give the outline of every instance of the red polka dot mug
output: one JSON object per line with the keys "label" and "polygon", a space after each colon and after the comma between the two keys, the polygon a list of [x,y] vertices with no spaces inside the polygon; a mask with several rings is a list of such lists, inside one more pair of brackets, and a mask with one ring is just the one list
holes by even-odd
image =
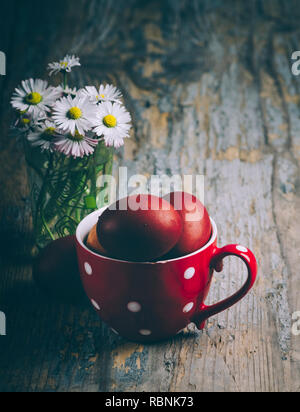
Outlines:
{"label": "red polka dot mug", "polygon": [[[229,308],[243,298],[250,290],[255,283],[257,272],[257,264],[253,253],[247,248],[237,245],[230,245],[220,249],[217,245],[217,228],[215,223],[212,219],[213,231],[212,238],[206,246],[190,255],[175,259],[153,263],[140,263],[123,261],[101,256],[86,248],[85,241],[91,229],[97,222],[99,217],[104,210],[94,212],[84,219],[77,228],[76,241],[80,272],[85,291],[93,306],[102,320],[111,327],[113,331],[132,341],[141,342],[151,342],[163,340],[176,335],[191,323],[195,323],[199,329],[203,329],[207,319]],[[206,306],[204,302],[208,295],[215,267],[219,266],[221,260],[232,255],[241,258],[248,268],[248,278],[243,287],[234,295],[212,306]]]}

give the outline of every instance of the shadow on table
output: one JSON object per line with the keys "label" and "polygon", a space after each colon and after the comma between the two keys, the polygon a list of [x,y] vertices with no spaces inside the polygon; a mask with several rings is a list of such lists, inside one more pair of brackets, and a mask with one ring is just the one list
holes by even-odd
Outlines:
{"label": "shadow on table", "polygon": [[[89,380],[90,374],[96,366],[99,376],[99,386],[105,389],[111,373],[113,354],[135,345],[115,334],[100,320],[92,307],[84,305],[73,306],[53,301],[43,295],[31,279],[29,267],[28,280],[20,280],[16,279],[12,285],[7,287],[1,298],[1,311],[5,312],[7,320],[7,337],[1,337],[0,364],[0,387],[5,391],[57,391],[70,384],[79,386],[84,382]],[[171,339],[159,343],[143,344],[143,356],[147,356],[151,347],[162,347],[187,340],[192,340],[199,335],[194,332],[186,332]],[[14,270],[14,277],[18,276]]]}

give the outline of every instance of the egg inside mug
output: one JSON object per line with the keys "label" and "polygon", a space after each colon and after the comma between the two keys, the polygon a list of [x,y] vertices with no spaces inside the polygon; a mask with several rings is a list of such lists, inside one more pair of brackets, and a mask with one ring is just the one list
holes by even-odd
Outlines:
{"label": "egg inside mug", "polygon": [[76,237],[78,242],[84,249],[90,253],[95,256],[100,256],[101,258],[113,261],[127,263],[144,264],[148,264],[152,265],[154,264],[163,262],[163,263],[175,261],[179,261],[188,257],[195,256],[200,252],[211,246],[216,240],[218,234],[217,227],[215,222],[211,217],[210,219],[212,226],[212,234],[210,239],[207,244],[200,249],[192,253],[187,255],[169,259],[163,257],[154,262],[136,262],[130,261],[109,257],[95,251],[88,247],[86,242],[91,231],[97,223],[100,217],[110,206],[103,208],[96,211],[87,216],[79,225],[76,232]]}

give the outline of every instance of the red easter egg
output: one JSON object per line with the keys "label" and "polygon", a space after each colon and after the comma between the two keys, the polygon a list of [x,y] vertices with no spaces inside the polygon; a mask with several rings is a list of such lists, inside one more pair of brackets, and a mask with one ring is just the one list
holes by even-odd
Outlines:
{"label": "red easter egg", "polygon": [[164,198],[169,201],[181,216],[183,223],[183,230],[180,239],[168,256],[170,258],[174,258],[187,255],[200,249],[208,243],[212,234],[212,226],[208,212],[204,206],[197,197],[191,194],[183,192],[173,192]]}
{"label": "red easter egg", "polygon": [[167,253],[175,246],[181,237],[183,226],[181,216],[170,203],[163,199],[150,195],[136,195],[121,200],[105,211],[99,219],[97,229],[98,239],[101,239],[101,244],[107,252],[109,256],[122,260],[138,262],[142,262],[153,261],[158,258]]}
{"label": "red easter egg", "polygon": [[78,304],[85,303],[86,297],[80,278],[79,270],[76,251],[75,236],[69,236],[52,242],[43,249],[35,260],[33,267],[33,277],[37,285],[45,295],[60,302],[65,303]]}

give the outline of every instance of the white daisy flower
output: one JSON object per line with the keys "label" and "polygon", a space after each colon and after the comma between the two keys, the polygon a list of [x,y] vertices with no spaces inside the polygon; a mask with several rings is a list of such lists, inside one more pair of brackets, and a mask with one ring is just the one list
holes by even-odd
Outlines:
{"label": "white daisy flower", "polygon": [[62,85],[61,85],[57,87],[57,89],[59,92],[60,96],[59,96],[60,98],[70,96],[73,98],[80,94],[82,89],[77,90],[77,88],[76,87],[72,88],[67,85],[65,87]]}
{"label": "white daisy flower", "polygon": [[59,96],[57,88],[52,87],[48,87],[48,82],[38,79],[36,80],[30,79],[22,82],[21,87],[15,89],[15,92],[11,100],[11,103],[14,108],[21,112],[26,112],[30,115],[35,119],[44,115],[51,110],[50,108]]}
{"label": "white daisy flower", "polygon": [[82,91],[83,95],[86,95],[92,103],[97,104],[99,103],[108,101],[117,103],[122,104],[121,100],[122,96],[121,92],[117,88],[112,85],[101,85],[99,89],[93,86],[89,86],[85,87]]}
{"label": "white daisy flower", "polygon": [[53,151],[53,148],[54,138],[58,136],[58,133],[56,127],[54,123],[48,120],[47,120],[42,123],[36,126],[35,130],[29,133],[27,138],[30,143],[31,141],[32,146],[36,147],[40,147],[42,151],[46,150]]}
{"label": "white daisy flower", "polygon": [[52,117],[57,127],[61,129],[65,133],[71,133],[74,137],[77,130],[81,135],[83,135],[92,128],[95,121],[96,110],[95,106],[90,103],[87,98],[79,95],[73,99],[71,96],[64,97],[56,102],[53,108],[53,113]]}
{"label": "white daisy flower", "polygon": [[64,154],[69,157],[80,158],[93,154],[95,149],[99,142],[99,140],[91,137],[87,134],[80,134],[77,130],[74,136],[70,134],[66,135],[62,135],[56,138],[54,144],[56,150]]}
{"label": "white daisy flower", "polygon": [[41,116],[39,116],[34,119],[33,116],[26,111],[20,112],[19,111],[16,121],[13,126],[21,131],[27,131],[31,130],[42,122],[46,120],[46,115],[43,113],[41,113]]}
{"label": "white daisy flower", "polygon": [[62,92],[65,96],[69,96],[76,97],[78,93],[80,93],[81,90],[77,90],[77,88],[76,87],[72,88],[71,88],[68,86],[67,85],[65,89],[62,88]]}
{"label": "white daisy flower", "polygon": [[107,146],[113,146],[118,148],[124,145],[124,139],[130,137],[129,133],[131,126],[131,117],[124,107],[116,103],[114,105],[110,102],[105,102],[96,107],[98,107],[96,118],[97,124],[95,125],[94,132],[99,136],[103,136],[104,139]]}
{"label": "white daisy flower", "polygon": [[79,58],[73,55],[66,55],[63,59],[58,62],[49,63],[48,68],[50,76],[57,73],[62,72],[70,73],[71,72],[73,67],[80,66],[81,66]]}
{"label": "white daisy flower", "polygon": [[31,125],[32,125],[32,116],[28,114],[27,115],[27,111],[23,111],[22,113],[21,111],[17,114],[17,118],[13,126],[21,131],[27,131],[29,130]]}

